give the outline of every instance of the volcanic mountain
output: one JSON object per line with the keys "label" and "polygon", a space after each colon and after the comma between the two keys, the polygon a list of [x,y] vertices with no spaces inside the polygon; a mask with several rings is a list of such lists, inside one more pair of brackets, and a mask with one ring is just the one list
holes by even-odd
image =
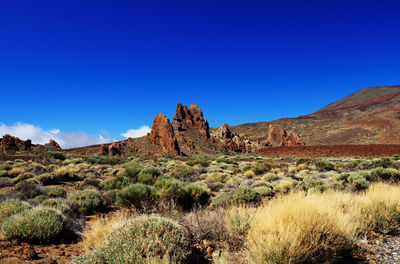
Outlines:
{"label": "volcanic mountain", "polygon": [[230,127],[233,132],[246,135],[251,140],[265,140],[268,136],[268,128],[271,124],[279,126],[285,129],[289,129],[299,135],[306,145],[325,145],[348,144],[400,144],[400,86],[382,86],[367,88],[350,95],[323,108],[311,114],[294,118],[285,118],[269,122],[249,123]]}

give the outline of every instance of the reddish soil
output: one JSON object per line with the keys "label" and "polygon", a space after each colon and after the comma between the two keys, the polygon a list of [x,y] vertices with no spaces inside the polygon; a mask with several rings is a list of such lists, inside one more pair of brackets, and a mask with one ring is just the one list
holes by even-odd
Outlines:
{"label": "reddish soil", "polygon": [[376,144],[377,145],[371,144],[373,145],[326,145],[304,146],[276,147],[266,148],[255,152],[260,155],[269,156],[297,157],[352,157],[357,156],[361,157],[386,156],[392,156],[396,154],[400,154],[400,145]]}
{"label": "reddish soil", "polygon": [[15,243],[7,241],[0,241],[0,263],[15,264],[19,263],[54,264],[59,263],[57,264],[70,263],[74,259],[81,254],[81,250],[80,246],[76,243],[69,244],[51,245],[35,245],[27,243]]}

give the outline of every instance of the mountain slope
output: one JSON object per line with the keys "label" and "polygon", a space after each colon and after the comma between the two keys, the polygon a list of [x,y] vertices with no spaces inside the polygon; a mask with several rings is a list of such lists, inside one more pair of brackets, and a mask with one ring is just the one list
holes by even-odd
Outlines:
{"label": "mountain slope", "polygon": [[328,144],[326,145],[339,144],[400,144],[400,86],[383,86],[367,88],[350,95],[327,106],[311,114],[294,118],[285,118],[269,122],[249,123],[231,127],[232,131],[238,133],[245,133],[248,138],[253,139],[263,139],[267,136],[269,124],[275,124],[299,134],[307,145]]}

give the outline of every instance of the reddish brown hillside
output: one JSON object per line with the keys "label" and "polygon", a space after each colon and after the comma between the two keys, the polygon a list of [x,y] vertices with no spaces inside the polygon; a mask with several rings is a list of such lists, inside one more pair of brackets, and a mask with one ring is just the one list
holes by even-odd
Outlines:
{"label": "reddish brown hillside", "polygon": [[268,125],[273,124],[281,126],[282,128],[299,134],[302,139],[308,145],[360,144],[400,144],[400,86],[385,86],[383,87],[377,87],[367,88],[348,96],[321,109],[311,114],[295,118],[280,119],[275,121],[270,122],[250,123],[232,127],[232,131],[239,133],[244,133],[251,139],[259,139],[266,138],[268,134]]}

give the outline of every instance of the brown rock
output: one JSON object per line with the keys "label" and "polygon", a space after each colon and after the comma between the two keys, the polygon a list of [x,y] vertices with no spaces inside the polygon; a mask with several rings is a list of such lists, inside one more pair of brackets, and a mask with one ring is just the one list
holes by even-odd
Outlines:
{"label": "brown rock", "polygon": [[108,147],[104,144],[102,144],[99,148],[98,156],[99,155],[108,155]]}
{"label": "brown rock", "polygon": [[194,127],[196,127],[206,138],[210,138],[209,125],[207,120],[204,120],[203,114],[201,110],[198,106],[197,104],[191,104],[188,110],[192,117]]}
{"label": "brown rock", "polygon": [[29,139],[25,141],[24,140],[20,140],[18,137],[14,137],[8,134],[5,134],[1,140],[0,138],[0,151],[30,151],[32,146],[32,142]]}
{"label": "brown rock", "polygon": [[163,154],[175,155],[179,155],[180,153],[179,147],[175,135],[174,130],[168,118],[166,118],[161,112],[154,118],[151,132],[149,137],[151,142],[156,145],[160,146]]}
{"label": "brown rock", "polygon": [[303,142],[298,134],[288,133],[283,129],[279,126],[270,124],[268,130],[268,141],[270,145],[275,146],[290,146],[301,145],[305,145],[305,143]]}
{"label": "brown rock", "polygon": [[108,146],[108,154],[112,155],[113,156],[118,156],[116,155],[120,156],[122,154],[121,145],[116,142],[112,143],[112,144]]}
{"label": "brown rock", "polygon": [[61,150],[61,149],[60,145],[55,141],[56,140],[50,139],[49,143],[47,143],[43,146],[48,150],[53,151],[57,151]]}
{"label": "brown rock", "polygon": [[210,138],[210,131],[208,121],[204,119],[203,114],[201,110],[197,104],[191,104],[189,108],[178,103],[175,115],[174,114],[172,125],[175,131],[184,131],[193,128],[197,130],[204,136],[207,138]]}
{"label": "brown rock", "polygon": [[16,141],[19,141],[19,138],[11,136],[12,135],[7,134],[5,135],[4,135],[1,141],[1,151],[18,151],[19,149],[16,143]]}
{"label": "brown rock", "polygon": [[224,124],[215,131],[215,135],[219,138],[224,139],[232,139],[232,135],[233,136],[230,130],[228,125],[224,123]]}

